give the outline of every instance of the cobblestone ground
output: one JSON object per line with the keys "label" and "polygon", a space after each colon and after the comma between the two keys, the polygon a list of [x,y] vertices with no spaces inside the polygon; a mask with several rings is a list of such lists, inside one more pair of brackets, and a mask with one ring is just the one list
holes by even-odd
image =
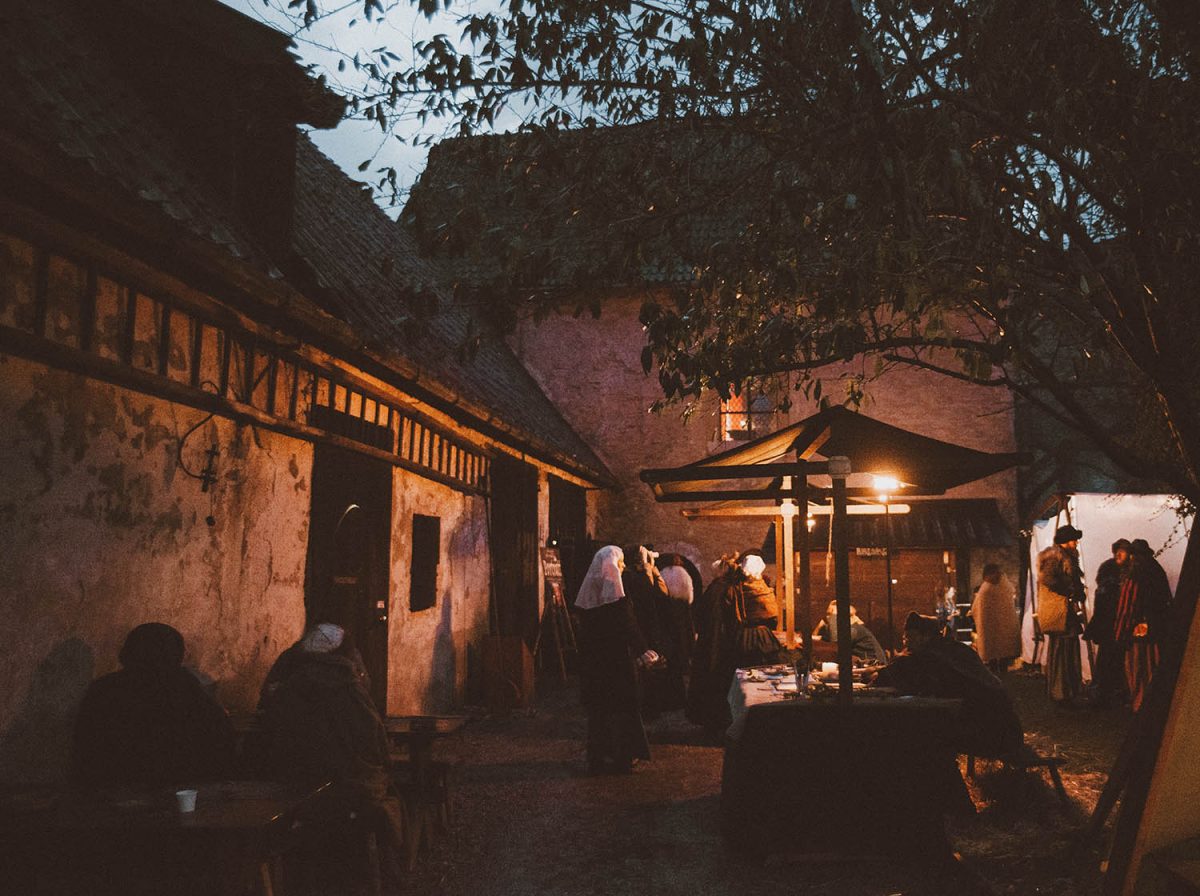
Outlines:
{"label": "cobblestone ground", "polygon": [[979,812],[974,818],[952,822],[951,837],[962,859],[958,869],[936,879],[925,869],[890,863],[854,861],[815,864],[797,857],[777,856],[753,865],[726,855],[717,829],[722,749],[710,745],[676,712],[649,724],[653,761],[638,767],[632,776],[586,777],[582,755],[584,721],[572,686],[543,692],[535,712],[502,719],[477,718],[452,740],[439,744],[439,756],[454,763],[452,833],[423,855],[417,868],[389,890],[397,896],[526,896],[598,896],[636,894],[711,896],[795,893],[817,896],[883,896],[924,893],[1091,894],[1098,889],[1098,850],[1077,846],[1076,830],[1094,806],[1127,721],[1127,712],[1053,709],[1041,693],[1042,679],[1010,674],[1008,681],[1033,744],[1064,759],[1064,780],[1074,806],[1066,813],[1043,778],[983,767],[971,789]]}

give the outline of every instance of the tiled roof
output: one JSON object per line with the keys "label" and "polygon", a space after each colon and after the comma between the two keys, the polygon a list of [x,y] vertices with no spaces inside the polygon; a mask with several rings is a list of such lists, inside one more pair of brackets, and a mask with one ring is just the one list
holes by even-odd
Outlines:
{"label": "tiled roof", "polygon": [[[442,259],[458,286],[473,287],[574,289],[642,283],[669,283],[687,280],[723,243],[741,236],[754,220],[763,220],[763,203],[747,206],[746,179],[769,186],[780,175],[763,142],[728,122],[653,122],[622,127],[569,130],[550,135],[507,134],[448,139],[431,150],[426,168],[413,189],[400,221],[416,236],[422,248]],[[736,166],[739,178],[729,177]]]}
{"label": "tiled roof", "polygon": [[[407,359],[425,373],[461,395],[485,405],[501,419],[533,435],[594,474],[608,475],[604,465],[585,442],[576,434],[503,341],[483,334],[470,358],[461,355],[472,334],[472,317],[465,307],[429,288],[436,280],[435,270],[420,258],[413,240],[382,212],[363,188],[354,184],[304,136],[298,145],[295,246],[334,295],[344,302],[343,313],[355,331],[371,335],[378,346]],[[423,292],[436,302],[437,310],[427,316],[407,314],[403,296]]]}
{"label": "tiled roof", "polygon": [[223,249],[233,257],[264,271],[272,267],[235,219],[210,198],[210,192],[180,159],[179,153],[139,95],[116,72],[112,56],[74,4],[5,0],[0,11],[0,134],[10,134],[54,167],[60,177],[111,189],[162,215],[166,226],[175,225]]}
{"label": "tiled roof", "polygon": [[[280,269],[296,275],[293,259],[270,258],[211,187],[191,170],[171,134],[119,71],[110,48],[82,14],[82,4],[5,0],[0,6],[0,162],[36,167],[38,176],[53,187],[69,184],[96,197],[105,214],[129,213],[151,223],[160,241],[183,261],[191,253],[216,253],[235,266],[276,281],[291,307],[308,307],[296,291],[335,311],[374,356],[428,392],[469,425],[479,426],[597,482],[611,478],[598,458],[565,421],[509,349],[499,339],[481,339],[473,359],[458,351],[468,340],[468,314],[431,288],[434,272],[419,258],[412,243],[348,177],[301,135],[297,155],[295,249],[307,262],[310,276],[285,278]],[[182,0],[181,7],[220,7],[213,14],[221,30],[239,26],[215,0]],[[406,315],[415,295],[437,296],[437,312],[413,320]],[[308,308],[308,320],[328,320],[331,332],[341,327],[314,308]],[[263,28],[243,18],[246,29]]]}

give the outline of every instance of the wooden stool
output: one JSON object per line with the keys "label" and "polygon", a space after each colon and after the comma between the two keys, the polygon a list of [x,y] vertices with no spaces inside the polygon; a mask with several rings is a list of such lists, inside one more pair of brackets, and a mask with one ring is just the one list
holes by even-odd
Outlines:
{"label": "wooden stool", "polygon": [[409,870],[414,867],[422,842],[431,847],[438,832],[446,833],[449,829],[451,816],[449,790],[449,764],[442,762],[430,762],[426,764],[423,776],[419,779],[415,777],[410,763],[392,760],[392,777],[404,805],[405,825],[404,833]]}

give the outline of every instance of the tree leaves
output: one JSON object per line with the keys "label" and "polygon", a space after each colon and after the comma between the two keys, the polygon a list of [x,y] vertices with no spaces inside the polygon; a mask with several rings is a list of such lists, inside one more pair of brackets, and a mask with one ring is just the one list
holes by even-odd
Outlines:
{"label": "tree leaves", "polygon": [[[484,284],[498,304],[539,295],[546,308],[576,290],[575,307],[595,307],[605,287],[655,289],[672,299],[642,309],[648,344],[641,361],[670,395],[726,390],[759,375],[796,370],[799,385],[827,364],[873,353],[880,371],[901,362],[977,382],[1002,383],[1083,431],[1115,461],[1200,498],[1200,355],[1193,348],[1200,331],[1200,252],[1200,96],[1194,23],[1181,21],[1173,5],[1121,0],[1077,0],[1033,5],[1022,0],[829,3],[806,0],[664,0],[648,5],[576,0],[511,0],[501,11],[461,15],[457,29],[465,44],[441,35],[417,45],[414,64],[389,72],[405,51],[363,62],[360,112],[387,129],[408,115],[467,137],[515,114],[523,125],[519,138],[463,145],[452,163],[466,188],[439,189],[435,170],[414,191],[425,240],[493,262]],[[1135,438],[1097,408],[1113,406],[1117,381],[1150,417]],[[814,401],[831,396],[812,378]],[[439,0],[417,0],[428,15]],[[861,379],[845,400],[861,396]]]}

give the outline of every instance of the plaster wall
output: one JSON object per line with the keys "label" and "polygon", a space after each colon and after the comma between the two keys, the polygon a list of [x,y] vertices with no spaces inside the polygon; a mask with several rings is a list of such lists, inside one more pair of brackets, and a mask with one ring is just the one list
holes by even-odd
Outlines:
{"label": "plaster wall", "polygon": [[[708,581],[712,561],[724,553],[762,544],[769,521],[687,521],[679,514],[679,504],[659,504],[637,476],[643,468],[676,466],[731,447],[734,443],[717,441],[719,403],[710,395],[700,401],[686,420],[679,404],[654,413],[650,407],[663,396],[655,372],[644,373],[640,360],[646,337],[638,320],[643,295],[629,295],[606,298],[601,317],[554,315],[540,322],[524,322],[512,337],[513,348],[545,392],[619,480],[616,488],[598,494],[595,505],[595,534],[600,540],[613,543],[650,542],[659,550],[680,552],[694,562]],[[978,386],[920,370],[902,369],[888,372],[869,386],[861,411],[883,421],[936,438],[987,451],[1015,451],[1012,400],[1004,390]],[[1016,471],[1007,471],[950,492],[946,497],[992,497],[1016,532],[1017,515]],[[826,395],[837,402],[844,393],[846,379],[867,373],[861,361],[822,370]],[[780,415],[777,426],[800,420],[817,410],[797,392],[791,412]],[[1017,572],[1015,547],[1005,565],[1015,580]]]}
{"label": "plaster wall", "polygon": [[[396,469],[393,480],[388,679],[388,711],[392,714],[442,713],[462,704],[466,695],[470,663],[474,663],[475,649],[488,629],[489,574],[490,562],[485,503],[481,497],[471,496]],[[412,547],[412,522],[414,513],[440,518],[441,546],[437,580],[437,599],[434,607],[416,612],[410,610]]]}
{"label": "plaster wall", "polygon": [[[0,611],[10,635],[0,659],[0,783],[56,780],[65,770],[74,712],[90,679],[117,669],[117,652],[129,628],[145,621],[165,621],[181,631],[187,643],[187,664],[214,681],[219,701],[231,709],[252,709],[262,680],[274,658],[300,634],[304,623],[303,586],[310,499],[311,444],[206,415],[202,412],[0,354],[0,517]],[[199,424],[183,446],[183,462],[194,472],[203,467],[206,447],[217,446],[216,483],[207,493],[179,464],[179,440]]]}

